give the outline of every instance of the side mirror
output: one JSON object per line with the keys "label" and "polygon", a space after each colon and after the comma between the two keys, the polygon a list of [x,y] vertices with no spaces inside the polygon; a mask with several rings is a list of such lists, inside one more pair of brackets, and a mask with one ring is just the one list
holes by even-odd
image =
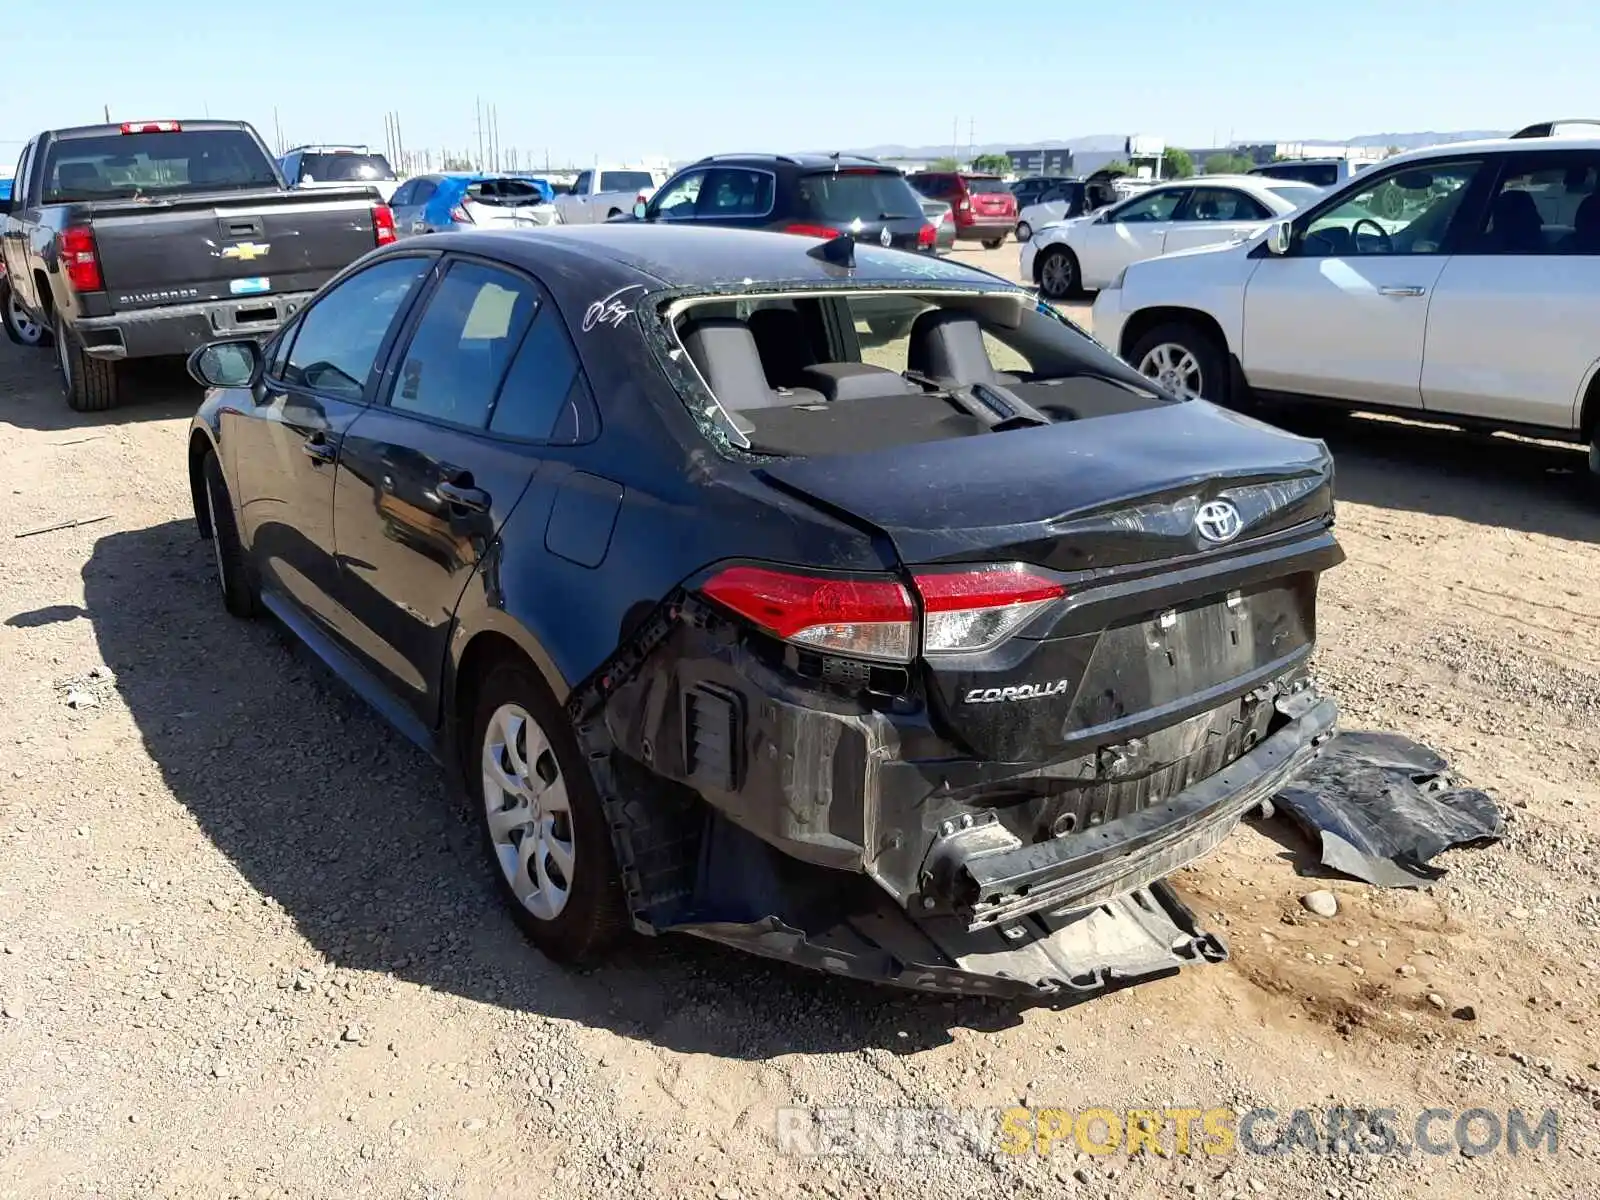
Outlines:
{"label": "side mirror", "polygon": [[1290,251],[1292,244],[1292,223],[1288,220],[1280,220],[1272,225],[1269,229],[1265,244],[1269,254],[1279,257],[1286,256]]}
{"label": "side mirror", "polygon": [[634,204],[633,209],[633,215],[636,219],[645,220],[647,213],[647,206],[645,202],[639,201]]}
{"label": "side mirror", "polygon": [[261,347],[256,341],[247,339],[211,343],[193,352],[186,363],[191,376],[203,386],[217,388],[250,388],[259,381],[263,370]]}

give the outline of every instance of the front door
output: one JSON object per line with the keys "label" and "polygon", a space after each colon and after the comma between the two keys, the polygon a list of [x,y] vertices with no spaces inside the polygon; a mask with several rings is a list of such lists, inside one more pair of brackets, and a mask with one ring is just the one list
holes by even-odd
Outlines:
{"label": "front door", "polygon": [[1260,259],[1246,287],[1241,360],[1249,384],[1258,388],[1408,408],[1420,408],[1422,364],[1430,301],[1448,259],[1457,213],[1472,200],[1478,160],[1370,172],[1296,221],[1289,255]]}
{"label": "front door", "polygon": [[1083,285],[1091,289],[1104,287],[1130,264],[1162,255],[1167,234],[1179,208],[1189,191],[1188,187],[1166,187],[1152,190],[1131,199],[1101,216],[1078,227],[1073,242],[1078,251]]}
{"label": "front door", "polygon": [[323,626],[343,635],[348,626],[335,599],[333,496],[335,464],[343,438],[365,410],[378,354],[405,303],[434,262],[434,255],[384,259],[322,294],[283,335],[288,344],[274,343],[267,374],[249,411],[223,413],[222,443],[232,457],[243,539],[265,587],[276,591]]}
{"label": "front door", "polygon": [[384,375],[383,398],[344,439],[334,503],[342,604],[355,618],[354,648],[369,668],[430,727],[440,713],[438,690],[454,613],[463,590],[539,465],[539,445],[547,441],[578,374],[576,354],[549,296],[531,278],[465,257],[455,261],[412,320]]}

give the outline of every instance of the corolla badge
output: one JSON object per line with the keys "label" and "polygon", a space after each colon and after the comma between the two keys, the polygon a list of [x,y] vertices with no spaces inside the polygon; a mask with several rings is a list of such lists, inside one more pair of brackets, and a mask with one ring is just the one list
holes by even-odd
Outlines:
{"label": "corolla badge", "polygon": [[1243,527],[1243,520],[1236,506],[1227,500],[1214,500],[1201,505],[1196,514],[1194,525],[1201,538],[1215,544],[1227,543],[1237,537]]}
{"label": "corolla badge", "polygon": [[893,238],[890,230],[887,226],[882,229],[879,239],[882,246],[887,247],[891,247]]}

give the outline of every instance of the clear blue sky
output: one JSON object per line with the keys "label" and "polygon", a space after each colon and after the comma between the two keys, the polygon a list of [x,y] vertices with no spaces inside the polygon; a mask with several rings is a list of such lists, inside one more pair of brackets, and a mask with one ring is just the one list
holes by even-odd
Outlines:
{"label": "clear blue sky", "polygon": [[211,116],[251,119],[272,142],[274,106],[289,139],[384,143],[383,112],[398,110],[408,148],[474,145],[474,97],[497,104],[502,145],[576,162],[654,154],[683,158],[719,150],[950,143],[953,120],[980,143],[1142,132],[1194,147],[1229,138],[1342,138],[1375,132],[1510,127],[1548,117],[1600,116],[1600,10],[1594,0],[1340,0],[1318,3],[1253,0],[1070,0],[1000,4],[990,0],[748,0],[744,4],[656,0],[263,0],[240,7],[209,0],[77,0],[55,18],[8,22],[0,81],[0,156],[8,175],[24,139],[41,128],[99,121],[105,103],[115,119]]}

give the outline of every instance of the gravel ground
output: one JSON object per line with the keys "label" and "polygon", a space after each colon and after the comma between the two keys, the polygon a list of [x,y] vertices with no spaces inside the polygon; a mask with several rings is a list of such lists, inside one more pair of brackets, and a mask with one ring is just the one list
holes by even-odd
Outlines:
{"label": "gravel ground", "polygon": [[[1580,497],[1581,459],[1567,448],[1454,434],[1390,420],[1294,421],[1329,440],[1339,459],[1340,531],[1351,560],[1325,578],[1319,668],[1354,726],[1398,728],[1428,741],[1507,806],[1511,834],[1499,847],[1450,854],[1445,881],[1402,894],[1304,876],[1307,850],[1281,820],[1248,826],[1178,884],[1198,913],[1229,940],[1233,960],[1067,1009],[930,1000],[825,980],[685,940],[643,941],[605,968],[574,975],[543,962],[496,907],[470,822],[446,801],[440,775],[270,625],[226,618],[187,507],[183,435],[198,394],[172,372],[146,372],[141,401],[100,419],[70,413],[59,398],[50,357],[0,345],[0,431],[9,495],[0,515],[0,1063],[0,1196],[215,1197],[739,1196],[1571,1197],[1600,1178],[1600,1013],[1591,979],[1600,965],[1600,881],[1592,819],[1600,807],[1600,515]],[[1081,1155],[1064,1142],[1048,1157],[951,1146],[935,1157],[778,1155],[774,1124],[780,1106],[1004,1108],[1021,1102],[1074,1109],[1237,1106],[1394,1108],[1408,1122],[1426,1107],[1556,1110],[1561,1144],[1556,1155]],[[1323,920],[1298,903],[1314,887],[1333,892],[1340,912]],[[19,539],[18,534],[74,518],[93,523]],[[1013,247],[975,259],[1014,271]]]}

